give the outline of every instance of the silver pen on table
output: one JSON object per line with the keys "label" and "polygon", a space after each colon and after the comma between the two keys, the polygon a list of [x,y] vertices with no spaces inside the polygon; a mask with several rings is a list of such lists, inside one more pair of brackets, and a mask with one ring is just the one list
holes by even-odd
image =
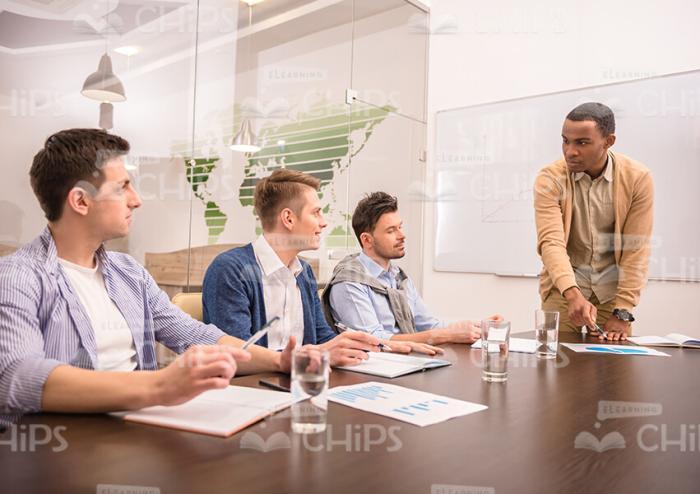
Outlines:
{"label": "silver pen on table", "polygon": [[597,323],[594,323],[594,329],[600,334],[607,340],[608,339],[608,335],[606,331],[600,327]]}

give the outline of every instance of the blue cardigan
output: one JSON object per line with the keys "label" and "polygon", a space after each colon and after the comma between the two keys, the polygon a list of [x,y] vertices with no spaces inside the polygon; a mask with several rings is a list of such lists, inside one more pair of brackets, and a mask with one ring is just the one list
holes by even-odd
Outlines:
{"label": "blue cardigan", "polygon": [[[229,250],[218,255],[207,269],[203,283],[203,319],[205,323],[212,323],[228,334],[246,340],[267,322],[262,283],[262,273],[255,256],[252,244],[247,245]],[[318,295],[317,284],[309,264],[300,260],[303,269],[297,276],[297,284],[300,290],[303,308],[304,334],[303,344],[321,344],[331,339],[336,335],[326,322]],[[268,341],[266,336],[259,340],[257,344],[267,347]]]}

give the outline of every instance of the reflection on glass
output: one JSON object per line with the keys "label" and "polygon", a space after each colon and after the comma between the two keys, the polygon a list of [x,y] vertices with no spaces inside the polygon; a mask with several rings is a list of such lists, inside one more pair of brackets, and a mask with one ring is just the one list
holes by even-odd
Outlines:
{"label": "reflection on glass", "polygon": [[402,0],[376,0],[371,2],[355,1],[354,6],[354,23],[352,88],[358,91],[358,100],[377,106],[392,106],[400,114],[425,122],[428,18],[428,14],[417,7]]}
{"label": "reflection on glass", "polygon": [[[126,101],[114,104],[114,133],[130,140],[133,181],[144,204],[135,214],[130,235],[107,246],[130,253],[147,268],[170,295],[183,290],[199,290],[206,267],[219,252],[254,239],[260,230],[251,205],[255,181],[282,166],[309,172],[322,180],[323,213],[329,221],[321,252],[304,254],[320,259],[314,264],[322,279],[332,267],[328,251],[344,252],[358,246],[348,220],[361,193],[377,189],[407,190],[419,177],[416,158],[424,146],[425,125],[397,115],[396,111],[423,120],[425,65],[424,36],[415,29],[427,15],[404,1],[359,2],[344,0],[332,4],[305,0],[254,4],[250,19],[248,5],[223,0],[191,1],[176,4],[140,5],[117,2],[113,10],[91,22],[66,19],[62,30],[28,29],[16,47],[31,50],[31,55],[0,53],[4,77],[0,82],[0,93],[8,97],[10,111],[0,115],[3,128],[17,137],[8,143],[5,179],[19,186],[8,188],[0,206],[0,255],[30,241],[46,223],[28,184],[27,171],[42,139],[62,128],[96,126],[99,103],[80,95],[82,84],[106,49],[127,94]],[[248,119],[262,149],[255,153],[235,153],[228,146],[244,119]],[[346,104],[346,89],[354,87],[370,104]],[[412,238],[419,240],[419,218],[409,211]],[[405,194],[400,198],[403,211],[413,207]]]}

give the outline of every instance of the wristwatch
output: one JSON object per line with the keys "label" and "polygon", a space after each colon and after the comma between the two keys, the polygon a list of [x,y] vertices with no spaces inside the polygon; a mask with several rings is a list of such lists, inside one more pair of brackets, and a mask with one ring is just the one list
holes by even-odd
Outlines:
{"label": "wristwatch", "polygon": [[625,309],[623,309],[615,308],[613,311],[613,315],[619,319],[625,322],[631,323],[631,322],[635,321],[634,315]]}

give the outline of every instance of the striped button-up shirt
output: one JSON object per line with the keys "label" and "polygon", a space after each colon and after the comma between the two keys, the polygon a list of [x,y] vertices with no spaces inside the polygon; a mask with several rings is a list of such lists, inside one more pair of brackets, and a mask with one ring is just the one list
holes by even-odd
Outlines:
{"label": "striped button-up shirt", "polygon": [[[40,411],[43,387],[48,376],[55,367],[66,364],[87,369],[95,369],[97,356],[95,335],[88,316],[57,258],[56,246],[50,231],[47,227],[42,234],[32,242],[11,255],[0,258],[0,422],[9,423],[17,414]],[[143,267],[127,254],[106,251],[102,246],[96,253],[101,264],[106,288],[109,296],[125,318],[133,337],[139,370],[153,370],[157,368],[155,341],[160,342],[175,352],[181,353],[194,344],[214,344],[225,334],[216,327],[196,321],[172,304],[167,296]]]}

